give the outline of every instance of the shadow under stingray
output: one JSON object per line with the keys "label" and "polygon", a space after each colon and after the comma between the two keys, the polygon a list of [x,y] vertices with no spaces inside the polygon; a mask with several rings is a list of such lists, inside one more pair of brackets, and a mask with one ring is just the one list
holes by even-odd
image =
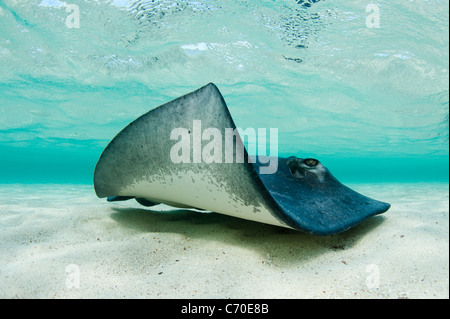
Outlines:
{"label": "shadow under stingray", "polygon": [[288,264],[308,260],[328,252],[345,250],[350,249],[357,244],[360,239],[380,225],[384,221],[384,217],[379,215],[368,219],[355,227],[340,234],[325,236],[320,236],[308,234],[286,228],[250,221],[216,213],[201,213],[189,210],[177,209],[166,211],[151,210],[149,209],[112,207],[115,212],[110,215],[113,220],[123,226],[137,231],[149,233],[173,233],[191,238],[217,242],[222,242],[227,245],[242,247],[258,252],[263,258],[270,252],[271,257],[279,264]]}

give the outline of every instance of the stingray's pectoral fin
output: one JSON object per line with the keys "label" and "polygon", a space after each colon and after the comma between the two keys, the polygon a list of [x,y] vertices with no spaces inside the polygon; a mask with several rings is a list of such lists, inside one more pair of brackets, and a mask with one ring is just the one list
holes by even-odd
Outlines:
{"label": "stingray's pectoral fin", "polygon": [[390,204],[375,200],[359,193],[340,183],[319,160],[311,158],[298,158],[292,155],[290,158],[278,158],[278,169],[275,174],[267,175],[260,174],[260,178],[283,212],[283,216],[288,224],[293,228],[320,235],[329,235],[342,232],[354,226],[372,216],[383,213],[390,208]]}
{"label": "stingray's pectoral fin", "polygon": [[110,202],[119,201],[123,201],[127,200],[132,199],[134,198],[138,203],[144,206],[149,207],[154,206],[159,204],[159,203],[148,200],[144,198],[137,198],[133,196],[109,196],[111,197],[107,197],[107,201]]}
{"label": "stingray's pectoral fin", "polygon": [[123,201],[135,198],[134,196],[111,196],[107,197],[107,199],[108,202]]}
{"label": "stingray's pectoral fin", "polygon": [[148,200],[144,198],[135,198],[136,201],[140,204],[144,206],[149,207],[154,206],[160,204],[160,203],[155,202]]}

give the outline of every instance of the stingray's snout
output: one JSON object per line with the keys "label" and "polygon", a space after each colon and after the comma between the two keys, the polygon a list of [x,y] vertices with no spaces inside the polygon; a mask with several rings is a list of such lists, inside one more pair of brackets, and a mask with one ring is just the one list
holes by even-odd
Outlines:
{"label": "stingray's snout", "polygon": [[301,158],[297,158],[294,156],[290,156],[286,162],[292,175],[297,178],[304,178],[308,172],[315,174],[322,181],[322,175],[324,171],[324,167],[319,160],[312,158],[307,158],[305,159]]}

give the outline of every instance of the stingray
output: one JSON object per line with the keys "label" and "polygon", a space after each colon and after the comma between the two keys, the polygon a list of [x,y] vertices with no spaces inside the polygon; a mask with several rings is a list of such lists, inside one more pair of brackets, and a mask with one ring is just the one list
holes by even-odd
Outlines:
{"label": "stingray", "polygon": [[205,210],[318,235],[329,235],[343,232],[370,217],[387,211],[391,205],[367,197],[340,183],[319,160],[311,158],[289,157],[249,156],[222,95],[216,86],[211,83],[199,89],[162,105],[137,118],[116,135],[102,153],[94,170],[94,186],[97,196],[112,201],[135,199],[142,205],[149,207],[162,203],[175,207]]}

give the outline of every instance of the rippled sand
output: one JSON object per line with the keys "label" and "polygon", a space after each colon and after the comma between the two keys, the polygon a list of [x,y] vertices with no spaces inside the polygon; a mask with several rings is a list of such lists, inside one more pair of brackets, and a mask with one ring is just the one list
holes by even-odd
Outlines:
{"label": "rippled sand", "polygon": [[112,204],[97,198],[91,186],[79,185],[0,185],[0,298],[7,298],[282,298],[449,298],[449,184],[354,184],[349,186],[366,195],[392,204],[391,209],[383,215],[372,218],[353,229],[339,235],[320,237],[216,214],[177,210],[161,205],[151,210],[143,208],[133,201]]}

